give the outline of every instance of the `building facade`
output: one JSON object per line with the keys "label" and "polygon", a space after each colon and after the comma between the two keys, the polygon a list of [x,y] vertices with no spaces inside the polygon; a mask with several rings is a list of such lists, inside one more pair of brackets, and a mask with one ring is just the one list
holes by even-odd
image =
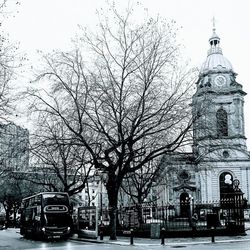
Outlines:
{"label": "building facade", "polygon": [[196,92],[193,96],[192,103],[193,116],[195,120],[193,128],[193,145],[192,152],[188,153],[169,155],[164,156],[163,161],[166,171],[166,189],[161,195],[162,202],[183,201],[191,198],[198,201],[205,202],[219,200],[227,197],[234,183],[239,180],[240,184],[239,186],[247,200],[250,200],[250,154],[247,150],[246,144],[244,116],[244,98],[246,94],[243,90],[243,86],[236,81],[237,74],[234,71],[231,63],[223,54],[220,45],[220,39],[213,28],[213,33],[209,41],[210,46],[207,57],[200,70],[199,77],[196,88]]}
{"label": "building facade", "polygon": [[13,123],[6,124],[0,124],[0,161],[1,171],[7,170],[8,171],[27,171],[29,164],[29,134],[28,130],[16,125]]}

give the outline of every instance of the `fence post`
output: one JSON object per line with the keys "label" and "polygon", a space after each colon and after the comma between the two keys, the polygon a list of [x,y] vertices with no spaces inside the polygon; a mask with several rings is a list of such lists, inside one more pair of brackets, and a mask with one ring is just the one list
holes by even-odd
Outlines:
{"label": "fence post", "polygon": [[162,227],[161,232],[161,245],[165,245],[165,229],[166,228]]}
{"label": "fence post", "polygon": [[215,228],[213,227],[211,227],[211,240],[213,244],[215,241]]}
{"label": "fence post", "polygon": [[130,229],[130,245],[133,245],[134,243],[134,239],[133,241],[134,234],[133,229]]}
{"label": "fence post", "polygon": [[103,240],[104,234],[104,226],[102,223],[100,226],[100,233],[99,231],[100,236],[100,240]]}

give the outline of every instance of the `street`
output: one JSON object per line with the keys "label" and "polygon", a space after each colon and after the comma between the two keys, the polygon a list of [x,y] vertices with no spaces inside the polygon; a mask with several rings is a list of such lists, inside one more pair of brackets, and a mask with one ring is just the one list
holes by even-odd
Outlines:
{"label": "street", "polygon": [[82,242],[62,241],[51,241],[45,242],[28,239],[23,238],[19,233],[19,229],[11,229],[13,228],[5,230],[0,231],[0,249],[8,250],[11,249],[11,250],[18,249],[48,249],[80,249],[78,248],[73,248],[78,246],[82,247],[86,244]]}
{"label": "street", "polygon": [[222,242],[193,244],[192,242],[167,245],[163,246],[154,244],[137,244],[130,246],[127,242],[122,245],[113,243],[111,244],[106,244],[90,243],[79,241],[70,240],[66,241],[51,241],[45,242],[32,240],[28,239],[24,239],[19,233],[19,229],[8,229],[0,231],[0,250],[24,250],[22,249],[36,250],[40,249],[41,250],[51,249],[58,250],[77,250],[81,249],[92,250],[115,250],[119,249],[123,250],[128,249],[138,250],[147,249],[172,249],[179,248],[177,249],[196,250],[200,250],[202,247],[202,250],[218,249],[223,250],[238,249],[249,250],[249,241]]}

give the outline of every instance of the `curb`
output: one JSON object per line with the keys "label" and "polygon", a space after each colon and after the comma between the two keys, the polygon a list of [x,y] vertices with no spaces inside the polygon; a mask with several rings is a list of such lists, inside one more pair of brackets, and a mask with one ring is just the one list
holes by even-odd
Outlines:
{"label": "curb", "polygon": [[85,242],[94,243],[100,244],[105,243],[107,242],[104,241],[97,240],[93,239],[81,238],[75,238],[71,237],[68,239],[72,240]]}
{"label": "curb", "polygon": [[[250,241],[250,239],[231,239],[227,240],[215,240],[215,242],[207,241],[200,241],[194,242],[196,241],[190,242],[167,242],[166,241],[165,246],[180,246],[195,245],[210,244],[227,243],[246,242]],[[115,245],[126,246],[130,245],[130,242],[124,241],[103,241],[91,239],[83,238],[70,238],[70,240],[72,240],[86,242],[98,244],[111,244]],[[143,246],[161,246],[160,242],[159,240],[159,244],[153,243],[136,243],[136,242],[132,245]]]}

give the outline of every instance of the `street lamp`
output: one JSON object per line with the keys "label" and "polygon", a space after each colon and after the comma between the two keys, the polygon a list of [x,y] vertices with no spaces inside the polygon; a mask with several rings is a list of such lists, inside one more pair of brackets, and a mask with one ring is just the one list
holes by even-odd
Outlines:
{"label": "street lamp", "polygon": [[95,175],[99,177],[99,183],[98,187],[99,195],[99,201],[100,217],[100,223],[102,226],[103,220],[103,207],[102,209],[103,201],[103,188],[102,190],[103,183],[102,185],[103,181],[103,172],[97,170],[96,172],[95,170]]}
{"label": "street lamp", "polygon": [[100,192],[100,223],[102,226],[103,222],[102,224],[103,220],[103,214],[102,203],[103,205],[102,198],[103,198],[102,195],[102,173],[100,176],[100,181],[99,186],[100,184],[100,190],[99,188]]}

